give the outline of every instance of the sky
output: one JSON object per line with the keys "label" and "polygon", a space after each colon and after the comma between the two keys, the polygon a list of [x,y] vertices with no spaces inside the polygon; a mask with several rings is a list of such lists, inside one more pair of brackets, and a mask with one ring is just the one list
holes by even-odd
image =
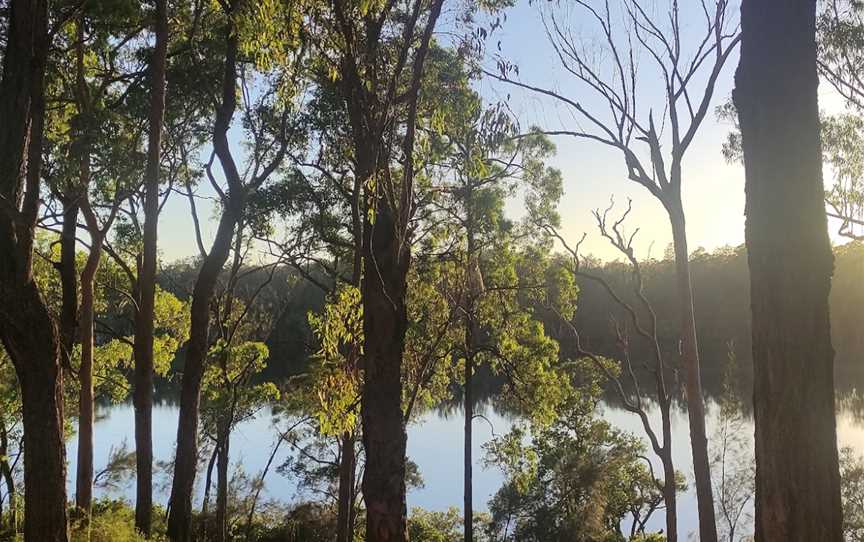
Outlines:
{"label": "sky", "polygon": [[[634,244],[638,258],[661,257],[672,240],[668,220],[661,205],[645,189],[628,180],[621,152],[596,142],[565,136],[554,137],[558,153],[547,163],[563,172],[564,193],[559,208],[562,219],[561,232],[565,239],[576,241],[587,232],[584,251],[604,260],[618,259],[618,253],[599,235],[591,211],[609,206],[610,197],[614,197],[620,209],[632,198],[634,208],[624,227],[628,232],[640,228]],[[738,59],[737,49],[729,58],[717,83],[709,112],[683,160],[683,195],[690,252],[700,247],[710,250],[727,245],[738,245],[744,242],[744,171],[741,165],[727,163],[721,153],[722,144],[732,126],[716,118],[714,108],[730,98]],[[489,42],[495,50],[500,39],[500,55],[519,66],[519,80],[532,85],[552,89],[581,103],[591,110],[603,111],[589,90],[564,70],[546,36],[540,13],[556,3],[519,1],[508,13],[502,26]],[[522,127],[536,125],[549,130],[586,128],[584,124],[566,108],[545,97],[487,78],[477,83],[477,90],[489,103],[507,98]],[[160,222],[160,245],[164,262],[195,255],[195,244],[188,205],[184,198],[173,198],[166,206]],[[637,59],[639,69],[638,96],[643,123],[651,109],[658,123],[664,109],[664,101],[655,66],[645,57]],[[688,58],[705,23],[696,1],[683,3],[681,21],[684,57]],[[573,11],[566,19],[569,28],[590,48],[597,49],[597,25],[582,14]],[[823,82],[820,86],[820,108],[832,112],[843,108],[839,99]],[[203,201],[199,206],[199,216],[210,219],[204,225],[205,246],[211,240],[215,229],[214,209]],[[517,198],[508,203],[507,212],[516,219],[522,214],[522,202]],[[737,22],[738,4],[732,2],[729,15]],[[832,238],[837,244],[844,241],[834,234],[837,225],[830,224]],[[701,96],[702,80],[697,80],[693,94]],[[488,59],[485,66],[494,68],[494,59]],[[658,20],[665,20],[662,11],[657,11]],[[613,13],[613,24],[622,20]],[[658,0],[657,6],[667,5],[663,0]],[[446,26],[440,38],[446,39]]]}

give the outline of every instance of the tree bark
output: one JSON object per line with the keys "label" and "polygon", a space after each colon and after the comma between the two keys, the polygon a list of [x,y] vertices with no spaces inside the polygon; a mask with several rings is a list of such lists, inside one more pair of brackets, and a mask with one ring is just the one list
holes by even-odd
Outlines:
{"label": "tree bark", "polygon": [[341,450],[339,470],[339,487],[337,519],[337,542],[353,542],[354,535],[353,530],[352,513],[354,498],[355,474],[356,460],[354,447],[355,443],[355,436],[347,430],[341,437]]}
{"label": "tree bark", "polygon": [[167,17],[167,0],[156,0],[156,14],[155,27],[156,43],[150,67],[151,78],[148,147],[144,184],[144,216],[142,252],[136,288],[138,296],[138,309],[135,315],[134,357],[135,361],[133,398],[135,414],[136,470],[136,496],[135,527],[146,537],[150,537],[152,522],[152,466],[153,462],[152,419],[154,375],[154,309],[158,242],[157,238],[159,207],[159,179],[162,126],[165,107],[168,28]]}
{"label": "tree bark", "polygon": [[685,219],[680,195],[668,209],[673,237],[680,324],[680,342],[681,356],[685,367],[686,391],[691,449],[692,454],[699,521],[700,541],[705,542],[717,541],[716,523],[705,421],[705,415],[701,379],[700,360],[695,322],[694,307]]}
{"label": "tree bark", "polygon": [[756,459],[755,536],[757,541],[839,541],[843,539],[836,433],[833,363],[828,300],[833,270],[833,260],[824,210],[815,31],[815,1],[746,0],[742,2],[742,48],[733,97],[739,114],[746,174],[746,242],[750,274],[754,376],[755,453]]}
{"label": "tree bark", "polygon": [[401,368],[407,322],[406,297],[406,280],[409,263],[408,247],[401,247],[396,235],[394,219],[386,202],[380,201],[373,224],[367,222],[364,247],[364,266],[367,270],[363,277],[364,325],[364,380],[361,409],[366,463],[362,485],[367,509],[366,541],[375,542],[406,541],[407,515],[405,473],[406,434],[401,404],[402,391]]}
{"label": "tree bark", "polygon": [[216,511],[216,542],[227,542],[228,538],[228,495],[230,452],[230,434],[227,428],[219,428],[218,442],[219,452],[217,460],[217,488]]}
{"label": "tree bark", "polygon": [[472,325],[466,324],[468,335],[469,352],[466,356],[464,372],[464,489],[463,513],[464,523],[464,542],[473,542],[473,490],[472,475],[473,471],[472,454],[472,447],[473,404],[472,385],[473,362]]}
{"label": "tree bark", "polygon": [[60,336],[32,276],[32,246],[39,203],[39,189],[44,111],[44,78],[48,47],[47,4],[44,0],[29,1],[12,0],[9,5],[7,40],[0,91],[0,193],[4,203],[0,208],[0,297],[0,339],[15,366],[22,392],[24,439],[25,524],[24,535],[27,541],[67,542],[65,442],[63,433],[62,372],[60,362]]}
{"label": "tree bark", "polygon": [[77,224],[79,208],[75,194],[65,194],[62,199],[63,211],[63,222],[60,240],[60,261],[57,267],[61,284],[61,306],[59,328],[63,363],[68,369],[77,333],[78,319],[78,282],[76,266],[76,246]]}
{"label": "tree bark", "polygon": [[226,4],[228,11],[228,23],[225,29],[226,48],[222,86],[222,102],[217,110],[214,126],[213,145],[230,189],[223,202],[223,210],[210,252],[204,257],[194,289],[191,310],[190,337],[187,346],[183,375],[178,426],[177,447],[168,521],[168,535],[173,542],[186,542],[191,535],[192,498],[198,458],[198,428],[201,385],[210,344],[210,307],[218,278],[229,255],[236,226],[243,216],[248,188],[244,186],[230,151],[227,135],[236,108],[237,56],[239,41],[232,17],[242,0],[234,0]]}
{"label": "tree bark", "polygon": [[242,207],[230,200],[220,220],[215,239],[210,252],[204,260],[194,288],[191,310],[190,336],[187,346],[183,373],[177,436],[177,447],[168,521],[168,535],[174,542],[186,542],[191,537],[192,497],[198,457],[198,428],[201,385],[209,343],[210,305],[218,278],[228,257],[237,216]]}
{"label": "tree bark", "polygon": [[[76,506],[83,514],[83,520],[88,523],[92,506],[93,459],[94,391],[93,385],[94,329],[94,283],[101,256],[103,236],[99,223],[89,203],[89,188],[91,177],[90,150],[90,134],[80,130],[76,135],[78,170],[78,182],[77,189],[91,241],[90,251],[81,276],[81,304],[79,310],[81,360],[78,372],[79,382],[79,416],[76,485]],[[85,24],[85,13],[82,9],[78,17],[76,32],[76,71],[75,94],[78,116],[84,120],[89,116],[90,111],[84,64]],[[79,122],[83,127],[89,126],[89,122]]]}
{"label": "tree bark", "polygon": [[[401,542],[407,540],[407,516],[405,474],[406,433],[402,405],[402,385],[401,372],[408,318],[406,304],[407,275],[411,256],[409,223],[413,214],[414,148],[420,83],[432,33],[441,12],[443,0],[434,0],[428,7],[428,16],[413,57],[410,86],[402,98],[406,104],[405,131],[402,143],[402,178],[394,183],[390,169],[391,144],[387,132],[396,113],[391,90],[397,88],[400,73],[392,74],[382,86],[379,72],[382,61],[379,45],[381,24],[365,26],[366,54],[354,58],[353,44],[347,44],[341,63],[344,96],[351,126],[356,165],[354,173],[366,193],[365,198],[362,261],[364,270],[362,284],[364,346],[362,364],[364,371],[361,399],[362,436],[366,458],[362,487],[367,509],[366,542]],[[423,4],[417,1],[403,29],[402,61],[408,56],[410,44],[417,34],[415,26]],[[351,41],[356,37],[344,19],[345,13],[337,1],[335,6],[344,38]],[[392,183],[389,198],[385,183]],[[358,61],[369,71],[358,70]]]}
{"label": "tree bark", "polygon": [[94,403],[93,368],[95,342],[94,337],[94,279],[99,264],[102,240],[101,235],[97,233],[91,246],[91,252],[81,277],[81,305],[80,310],[81,352],[81,361],[79,369],[79,413],[76,488],[76,505],[84,514],[84,518],[89,518],[92,502],[92,489],[94,472],[93,461],[94,454],[93,447]]}

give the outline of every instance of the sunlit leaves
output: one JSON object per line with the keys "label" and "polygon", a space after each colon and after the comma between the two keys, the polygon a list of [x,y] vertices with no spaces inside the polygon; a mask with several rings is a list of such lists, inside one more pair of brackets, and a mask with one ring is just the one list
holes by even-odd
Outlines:
{"label": "sunlit leaves", "polygon": [[330,295],[321,313],[308,315],[310,327],[320,346],[313,358],[310,374],[314,407],[312,411],[318,422],[320,432],[325,435],[338,435],[346,431],[353,431],[357,424],[360,377],[357,365],[362,354],[363,325],[360,292],[357,288],[345,285]]}

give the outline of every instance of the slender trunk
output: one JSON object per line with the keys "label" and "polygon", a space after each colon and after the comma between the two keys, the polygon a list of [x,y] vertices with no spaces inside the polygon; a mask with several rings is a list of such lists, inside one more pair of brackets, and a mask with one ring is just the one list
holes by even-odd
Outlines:
{"label": "slender trunk", "polygon": [[177,447],[168,521],[168,537],[175,542],[186,542],[191,534],[192,497],[197,468],[199,411],[201,387],[207,353],[210,347],[210,306],[218,278],[229,255],[235,230],[244,212],[247,188],[243,184],[230,151],[227,136],[236,107],[237,55],[239,45],[237,33],[233,23],[234,10],[240,6],[241,1],[227,2],[229,22],[225,29],[226,49],[223,78],[222,102],[217,110],[214,125],[213,145],[229,185],[229,191],[223,203],[223,210],[211,250],[204,259],[194,288],[191,310],[190,337],[187,346],[183,374],[177,437]]}
{"label": "slender trunk", "polygon": [[352,512],[354,497],[355,473],[356,460],[355,455],[355,436],[349,431],[345,431],[341,437],[341,451],[339,469],[339,487],[337,521],[337,542],[353,542]]}
{"label": "slender trunk", "polygon": [[218,277],[228,257],[235,225],[243,205],[229,200],[220,220],[215,240],[209,254],[204,260],[194,288],[191,311],[190,337],[187,346],[183,373],[177,436],[177,447],[168,520],[168,535],[174,542],[186,542],[191,535],[192,496],[197,468],[199,410],[201,386],[209,344],[210,307]]}
{"label": "slender trunk", "polygon": [[57,267],[59,274],[61,286],[61,306],[59,328],[64,365],[69,366],[69,362],[76,338],[78,322],[78,283],[76,265],[76,238],[79,209],[76,196],[72,194],[67,194],[62,201],[63,209],[63,222],[60,240],[60,261]]}
{"label": "slender trunk", "polygon": [[[79,312],[81,360],[78,372],[80,386],[79,391],[79,416],[76,485],[76,504],[89,528],[89,519],[92,506],[93,457],[94,391],[93,385],[94,327],[94,283],[101,256],[103,238],[99,223],[89,203],[89,188],[91,177],[90,150],[90,134],[79,132],[76,136],[79,148],[78,165],[78,188],[88,232],[91,238],[90,252],[81,275],[81,304]],[[77,22],[76,57],[76,99],[79,116],[87,118],[90,111],[84,64],[85,13],[82,9]]]}
{"label": "slender trunk", "polygon": [[464,411],[464,450],[463,483],[464,487],[463,502],[464,542],[473,542],[473,481],[472,436],[474,409],[472,383],[476,345],[476,337],[474,320],[477,300],[480,294],[481,283],[478,251],[476,247],[474,214],[473,210],[475,205],[473,180],[469,178],[467,182],[466,198],[464,204],[466,211],[465,227],[466,231],[466,267],[464,292],[465,300],[465,323]]}
{"label": "slender trunk", "polygon": [[473,542],[473,499],[472,472],[473,468],[472,457],[472,428],[474,415],[473,410],[472,380],[473,372],[473,349],[471,327],[470,321],[466,326],[468,330],[468,337],[469,351],[466,356],[464,374],[464,501],[463,505],[464,529],[464,542]]}
{"label": "slender trunk", "polygon": [[[663,465],[664,481],[662,492],[666,514],[666,542],[677,542],[678,538],[677,525],[677,492],[676,475],[671,447],[672,443],[670,407],[670,399],[665,396],[665,383],[661,383],[658,387],[665,397],[661,398],[660,406],[662,421],[663,447],[659,454]],[[657,369],[662,371],[662,365]]]}
{"label": "slender trunk", "polygon": [[44,542],[67,542],[65,443],[63,436],[63,404],[59,333],[32,276],[32,246],[38,212],[44,108],[44,76],[48,50],[47,1],[12,0],[8,5],[6,44],[0,92],[0,198],[17,209],[0,209],[0,300],[0,339],[14,364],[21,387],[24,424],[25,540]]}
{"label": "slender trunk", "polygon": [[830,332],[829,301],[833,263],[823,197],[816,44],[815,37],[816,3],[811,1],[746,0],[742,2],[742,48],[733,97],[739,114],[745,163],[746,219],[745,234],[750,275],[754,377],[755,454],[756,460],[755,541],[839,541],[843,539],[833,376],[834,353]]}
{"label": "slender trunk", "polygon": [[154,367],[153,348],[158,216],[159,212],[159,175],[162,125],[165,106],[165,93],[168,31],[167,18],[167,0],[156,0],[156,13],[155,27],[156,43],[151,64],[151,76],[148,147],[144,186],[144,217],[142,253],[137,287],[138,307],[135,317],[134,356],[135,360],[133,401],[135,410],[136,474],[136,498],[135,521],[136,528],[146,537],[150,537],[152,521],[152,465],[153,461],[152,420]]}
{"label": "slender trunk", "polygon": [[[337,526],[337,542],[354,542],[354,528],[356,488],[356,455],[355,448],[356,436],[353,429],[342,434],[340,467]],[[353,253],[351,285],[359,289],[361,285],[362,275],[363,223],[361,216],[362,186],[360,176],[355,176],[351,201],[351,224]],[[362,364],[359,354],[351,353],[345,370],[352,374],[356,374],[358,363]]]}
{"label": "slender trunk", "polygon": [[679,200],[670,212],[675,257],[677,290],[679,306],[681,357],[685,368],[686,396],[688,410],[689,426],[699,521],[700,542],[717,542],[716,523],[705,421],[704,405],[701,382],[701,372],[694,312],[694,308],[689,259],[684,213]]}
{"label": "slender trunk", "polygon": [[81,346],[81,361],[79,369],[79,413],[76,488],[76,505],[84,514],[84,518],[89,518],[92,502],[92,490],[94,471],[93,462],[94,452],[93,447],[94,403],[93,368],[95,342],[94,337],[94,279],[99,264],[102,240],[100,235],[96,234],[91,247],[91,252],[81,278],[80,336]]}
{"label": "slender trunk", "polygon": [[362,484],[367,510],[366,541],[371,542],[401,542],[406,540],[406,504],[405,467],[406,435],[401,404],[402,391],[401,368],[407,322],[407,312],[405,302],[406,282],[409,260],[407,246],[402,246],[396,235],[395,219],[387,203],[382,200],[377,206],[374,223],[367,222],[365,230],[364,255],[364,268],[372,271],[364,273],[363,282],[364,354],[363,358],[364,374],[361,409],[366,463]]}
{"label": "slender trunk", "polygon": [[247,518],[245,530],[245,538],[247,542],[252,541],[252,525],[256,508],[260,495],[262,489],[263,489],[266,476],[269,472],[276,455],[282,443],[285,440],[281,435],[270,454],[260,477],[252,499]]}
{"label": "slender trunk", "polygon": [[217,436],[219,451],[217,462],[217,489],[216,512],[216,542],[227,542],[228,538],[228,497],[229,469],[230,455],[229,451],[230,441],[230,434],[227,427],[224,427],[224,424],[220,424],[219,435]]}
{"label": "slender trunk", "polygon": [[0,474],[3,478],[6,488],[9,513],[8,531],[14,535],[17,531],[17,518],[16,489],[11,466],[8,459],[9,450],[8,435],[5,426],[0,429],[0,455],[3,459],[0,459]]}
{"label": "slender trunk", "polygon": [[205,477],[204,494],[202,502],[201,517],[202,515],[202,536],[206,541],[206,528],[203,527],[206,525],[206,519],[209,509],[210,493],[212,485],[212,476],[216,461],[218,456],[219,450],[218,446],[215,446],[209,460]]}

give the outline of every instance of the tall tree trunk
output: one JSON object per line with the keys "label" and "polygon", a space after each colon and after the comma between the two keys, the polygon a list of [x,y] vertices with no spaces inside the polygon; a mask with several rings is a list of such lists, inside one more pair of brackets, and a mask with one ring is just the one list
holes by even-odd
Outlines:
{"label": "tall tree trunk", "polygon": [[[204,259],[194,288],[191,310],[190,336],[187,346],[183,374],[178,425],[177,447],[168,521],[168,536],[175,542],[187,542],[191,533],[192,496],[198,461],[198,433],[200,394],[206,359],[210,346],[210,307],[218,278],[230,253],[235,229],[242,218],[249,190],[261,184],[269,173],[262,173],[245,186],[229,149],[228,134],[237,104],[237,58],[239,43],[234,17],[244,0],[230,0],[224,4],[228,20],[225,30],[226,45],[221,100],[214,122],[213,147],[222,167],[229,189],[223,201],[223,209],[211,250]],[[274,170],[281,159],[283,148],[266,170]]]}
{"label": "tall tree trunk", "polygon": [[162,124],[164,115],[168,32],[167,15],[167,0],[156,0],[156,13],[155,27],[156,43],[150,69],[151,77],[148,146],[144,186],[144,217],[142,254],[137,282],[138,306],[135,317],[134,356],[135,361],[134,380],[135,435],[136,449],[136,493],[135,526],[146,537],[150,537],[152,521],[152,466],[153,462],[152,419],[154,372],[153,346],[154,332],[154,315],[157,251],[157,238],[159,207],[159,178]]}
{"label": "tall tree trunk", "polygon": [[218,445],[214,447],[209,459],[206,471],[205,478],[204,493],[202,501],[200,531],[200,536],[202,540],[207,540],[207,527],[210,498],[210,493],[212,485],[212,476],[216,461],[218,457],[219,449]]}
{"label": "tall tree trunk", "polygon": [[[99,223],[89,203],[89,188],[91,177],[90,150],[90,134],[82,131],[75,135],[78,148],[78,193],[91,241],[90,251],[81,276],[81,305],[79,311],[81,351],[81,361],[78,373],[80,386],[79,391],[79,416],[76,485],[76,506],[82,513],[89,530],[89,520],[92,503],[93,461],[94,392],[93,383],[94,329],[94,282],[101,255],[103,238]],[[79,15],[76,32],[76,77],[75,94],[79,118],[88,118],[90,110],[84,63],[85,25],[85,13],[83,9]],[[79,124],[86,126],[90,123],[85,121]]]}
{"label": "tall tree trunk", "polygon": [[81,278],[80,336],[81,344],[81,361],[79,369],[79,416],[76,485],[76,505],[84,514],[84,518],[89,518],[92,505],[92,489],[94,472],[93,461],[94,454],[93,447],[94,403],[93,368],[95,342],[94,337],[94,281],[100,258],[102,238],[98,231],[93,239],[90,254]]}
{"label": "tall tree trunk", "polygon": [[[443,0],[434,0],[428,7],[428,16],[411,65],[411,85],[403,98],[406,104],[405,133],[402,143],[403,167],[401,180],[395,184],[398,202],[389,198],[383,186],[390,174],[390,143],[384,135],[391,117],[393,103],[386,103],[384,112],[362,111],[369,104],[362,98],[370,95],[365,87],[375,79],[361,80],[352,66],[356,59],[342,63],[349,68],[345,74],[346,96],[357,165],[355,172],[367,192],[363,234],[363,274],[362,287],[364,346],[362,363],[364,374],[361,396],[361,414],[366,462],[362,484],[367,509],[366,542],[401,542],[407,540],[407,518],[405,468],[407,435],[402,407],[402,382],[401,373],[408,319],[406,303],[407,277],[410,265],[411,248],[409,223],[413,215],[414,197],[414,149],[420,84],[432,34],[442,8]],[[414,33],[413,23],[406,23],[406,43]],[[383,116],[372,125],[368,125],[369,113]],[[373,53],[372,64],[378,64],[382,61]],[[379,174],[383,177],[370,184],[368,180]],[[416,3],[415,21],[421,3]],[[374,42],[381,36],[366,36]]]}
{"label": "tall tree trunk", "polygon": [[78,274],[76,268],[76,247],[77,223],[79,212],[76,194],[65,194],[62,199],[63,213],[63,222],[60,240],[60,261],[57,265],[61,286],[61,305],[59,327],[61,346],[61,353],[63,357],[64,365],[69,366],[71,356],[76,338],[78,322]]}
{"label": "tall tree trunk", "polygon": [[48,46],[47,3],[43,0],[9,2],[8,27],[0,95],[0,195],[5,203],[0,209],[0,297],[0,339],[15,366],[22,392],[24,439],[25,524],[24,535],[27,541],[67,542],[65,442],[63,436],[63,404],[59,333],[32,276],[32,246],[39,203],[39,189],[44,111],[44,78]]}
{"label": "tall tree trunk", "polygon": [[216,512],[216,542],[227,542],[228,538],[228,496],[229,474],[230,452],[230,433],[226,427],[221,427],[218,432],[217,441],[218,439],[219,452],[217,462],[217,489]]}
{"label": "tall tree trunk", "polygon": [[756,459],[755,536],[757,541],[839,541],[843,538],[836,433],[833,363],[828,302],[833,266],[823,196],[815,27],[815,1],[746,0],[742,2],[742,48],[733,97],[739,114],[746,173],[746,242],[750,272],[754,381],[755,455]]}
{"label": "tall tree trunk", "polygon": [[[186,542],[191,536],[192,497],[197,468],[198,452],[198,428],[201,385],[209,343],[210,306],[218,278],[229,254],[235,224],[243,205],[230,199],[220,220],[215,239],[210,252],[204,260],[194,288],[191,310],[190,337],[187,346],[183,372],[177,438],[177,447],[168,520],[168,536],[175,542]],[[242,195],[236,199],[242,200]]]}
{"label": "tall tree trunk", "polygon": [[473,469],[472,456],[472,428],[474,415],[473,410],[472,378],[473,374],[473,354],[472,325],[468,323],[468,351],[466,355],[464,373],[464,497],[463,505],[464,529],[464,542],[473,542],[473,496],[472,473]]}
{"label": "tall tree trunk", "polygon": [[402,391],[401,368],[407,322],[407,312],[405,302],[406,282],[409,260],[407,247],[402,247],[396,236],[396,224],[387,203],[379,199],[374,222],[365,226],[364,263],[363,291],[364,347],[363,364],[365,369],[361,409],[366,463],[362,485],[367,511],[366,540],[370,542],[401,542],[406,540],[405,452],[407,439],[401,404]]}
{"label": "tall tree trunk", "polygon": [[661,454],[661,460],[663,467],[663,471],[664,481],[662,491],[665,509],[666,531],[666,542],[677,542],[678,538],[677,517],[677,492],[676,475],[670,446],[671,442],[671,429],[668,400],[665,400],[666,404],[661,406],[661,410],[663,418],[664,447]]}
{"label": "tall tree trunk", "polygon": [[[337,542],[354,542],[354,529],[356,486],[356,453],[355,449],[356,437],[353,429],[344,432],[341,438],[341,450],[339,472],[339,490],[337,508]],[[361,217],[362,184],[359,176],[355,176],[351,201],[351,224],[353,253],[351,285],[359,289],[361,286],[362,274],[363,242],[363,221]],[[361,362],[357,350],[352,350],[345,370],[354,373]]]}
{"label": "tall tree trunk", "polygon": [[[55,330],[46,310],[40,319],[46,327],[38,331],[31,329],[19,330],[14,334],[26,333],[45,344],[41,346],[33,346],[16,353],[32,365],[19,373],[22,391],[24,428],[24,450],[25,515],[24,536],[25,540],[64,542],[68,540],[65,484],[66,480],[65,445],[63,434],[62,395],[62,378]],[[42,312],[41,308],[23,310],[24,304],[37,302],[39,298],[34,286],[30,294],[17,299],[4,295],[3,299],[18,306],[18,315],[26,311],[29,317]],[[13,336],[9,342],[17,342],[18,338]],[[7,352],[11,350],[7,342]],[[35,318],[29,322],[39,321]]]}
{"label": "tall tree trunk", "polygon": [[685,367],[686,391],[691,448],[697,499],[700,538],[701,542],[717,542],[716,523],[705,420],[704,404],[702,391],[700,362],[694,312],[694,307],[685,219],[680,196],[669,208],[675,258],[678,304],[679,302],[680,346],[682,360]]}
{"label": "tall tree trunk", "polygon": [[341,449],[339,469],[339,489],[337,509],[337,542],[353,542],[354,535],[353,530],[352,513],[354,498],[355,473],[356,461],[354,446],[355,446],[355,436],[349,431],[345,431],[340,438],[340,445]]}

